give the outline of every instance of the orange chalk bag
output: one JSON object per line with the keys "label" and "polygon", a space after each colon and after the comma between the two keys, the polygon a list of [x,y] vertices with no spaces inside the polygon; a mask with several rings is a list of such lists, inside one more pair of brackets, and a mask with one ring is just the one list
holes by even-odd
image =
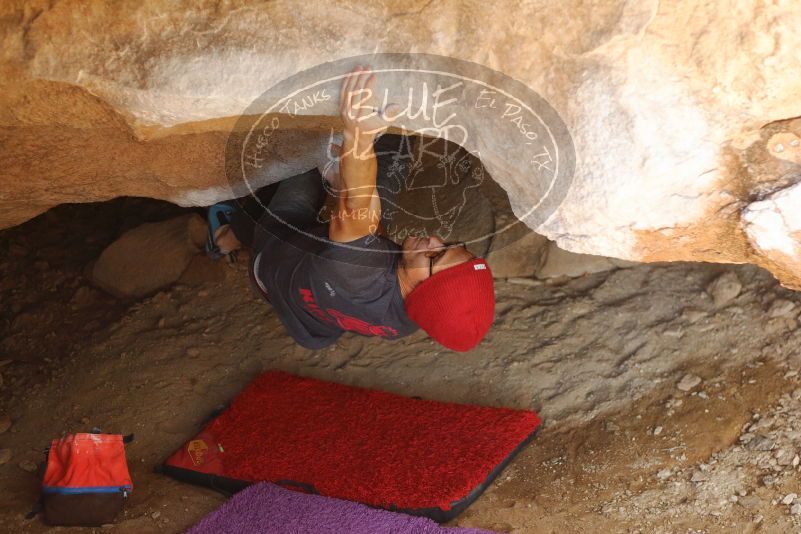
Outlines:
{"label": "orange chalk bag", "polygon": [[112,523],[121,511],[133,487],[125,455],[125,445],[133,440],[133,435],[127,436],[117,434],[77,433],[53,440],[46,452],[46,465],[42,482],[41,507],[46,523],[55,526],[99,526]]}

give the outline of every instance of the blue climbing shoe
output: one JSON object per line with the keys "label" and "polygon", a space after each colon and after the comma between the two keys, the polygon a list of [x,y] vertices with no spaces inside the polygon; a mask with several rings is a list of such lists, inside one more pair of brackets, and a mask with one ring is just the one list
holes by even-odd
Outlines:
{"label": "blue climbing shoe", "polygon": [[215,242],[215,237],[218,230],[223,226],[230,223],[232,214],[240,208],[236,200],[229,200],[212,205],[207,208],[207,213],[208,231],[205,249],[206,254],[212,259],[216,260],[228,256],[232,256],[235,251],[227,254],[222,252]]}

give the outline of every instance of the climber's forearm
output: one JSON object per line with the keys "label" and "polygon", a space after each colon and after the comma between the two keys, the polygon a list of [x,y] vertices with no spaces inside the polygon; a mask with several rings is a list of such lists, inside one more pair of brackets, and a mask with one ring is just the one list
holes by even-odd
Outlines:
{"label": "climber's forearm", "polygon": [[370,119],[375,117],[376,111],[371,100],[373,76],[369,70],[358,66],[344,79],[340,97],[340,114],[344,126],[340,161],[339,194],[337,212],[332,215],[329,227],[329,236],[332,240],[340,242],[349,242],[377,232],[380,225],[381,207],[376,185],[377,173],[377,163],[373,146],[374,139],[380,130]]}
{"label": "climber's forearm", "polygon": [[369,208],[374,204],[373,199],[376,193],[377,163],[373,147],[374,135],[346,129],[343,133],[343,141],[341,150],[340,171],[340,184],[339,199],[340,209],[353,210]]}

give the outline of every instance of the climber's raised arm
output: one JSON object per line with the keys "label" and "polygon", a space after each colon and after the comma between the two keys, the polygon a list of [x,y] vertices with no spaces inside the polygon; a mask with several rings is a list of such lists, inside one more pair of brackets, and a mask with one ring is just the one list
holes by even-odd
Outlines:
{"label": "climber's raised arm", "polygon": [[332,216],[329,228],[329,238],[338,242],[348,242],[376,232],[381,218],[381,208],[380,199],[376,188],[377,166],[373,145],[376,135],[383,131],[373,92],[374,75],[369,69],[357,67],[343,79],[340,97],[340,113],[343,123],[343,139],[340,156],[340,171],[337,206]]}

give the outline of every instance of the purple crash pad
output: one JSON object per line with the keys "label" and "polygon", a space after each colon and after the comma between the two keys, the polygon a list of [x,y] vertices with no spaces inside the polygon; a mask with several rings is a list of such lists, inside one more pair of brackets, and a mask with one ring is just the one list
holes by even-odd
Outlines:
{"label": "purple crash pad", "polygon": [[442,527],[430,519],[376,509],[358,503],[317,495],[312,495],[285,489],[270,483],[257,483],[237,493],[225,504],[207,516],[189,530],[187,534],[261,534],[267,532],[274,534],[487,534],[491,531],[466,528],[455,528]]}

